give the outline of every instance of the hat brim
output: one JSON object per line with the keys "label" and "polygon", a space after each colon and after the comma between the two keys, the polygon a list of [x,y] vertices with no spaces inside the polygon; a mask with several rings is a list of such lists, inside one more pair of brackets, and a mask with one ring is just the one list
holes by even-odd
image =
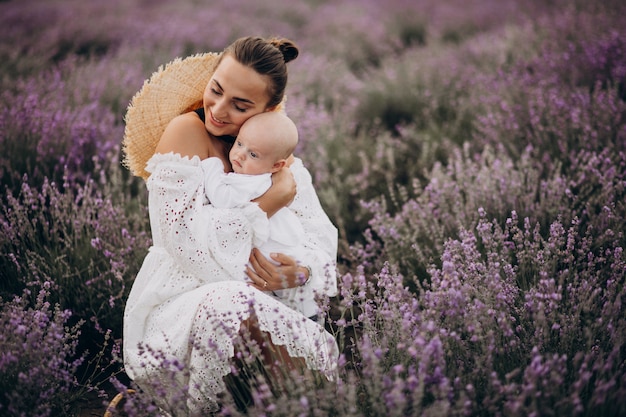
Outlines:
{"label": "hat brim", "polygon": [[146,180],[150,174],[145,170],[147,162],[154,154],[158,143],[169,122],[178,115],[194,110],[201,107],[204,91],[214,71],[221,53],[204,53],[191,56],[183,59],[178,58],[165,66],[161,66],[144,84],[140,90],[132,99],[128,107],[125,117],[125,130],[122,148],[124,155],[123,163],[134,175],[139,176]]}

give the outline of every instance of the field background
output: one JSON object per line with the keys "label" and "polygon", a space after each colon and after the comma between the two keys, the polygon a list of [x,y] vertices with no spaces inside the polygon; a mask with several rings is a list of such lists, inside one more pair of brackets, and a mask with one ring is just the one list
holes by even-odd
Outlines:
{"label": "field background", "polygon": [[[320,199],[340,234],[339,275],[340,296],[330,301],[327,324],[342,348],[338,383],[317,385],[303,381],[279,399],[269,397],[247,415],[368,416],[626,416],[626,256],[626,31],[624,2],[569,0],[265,0],[150,0],[0,0],[0,416],[101,416],[104,402],[131,385],[119,362],[123,309],[130,287],[150,244],[145,184],[120,165],[125,110],[132,96],[161,64],[196,52],[219,51],[239,36],[286,36],[298,44],[302,54],[290,65],[287,111],[299,127],[301,139],[297,152],[311,171]],[[138,394],[126,403],[126,415],[158,415],[148,397]],[[226,399],[222,415],[240,414]]]}

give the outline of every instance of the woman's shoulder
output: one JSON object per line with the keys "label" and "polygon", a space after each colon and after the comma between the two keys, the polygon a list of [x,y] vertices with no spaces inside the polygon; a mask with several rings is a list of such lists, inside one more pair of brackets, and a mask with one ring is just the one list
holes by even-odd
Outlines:
{"label": "woman's shoulder", "polygon": [[161,154],[174,153],[189,157],[197,156],[202,159],[208,157],[210,139],[203,123],[195,112],[189,112],[176,117],[169,122],[157,145],[156,152]]}

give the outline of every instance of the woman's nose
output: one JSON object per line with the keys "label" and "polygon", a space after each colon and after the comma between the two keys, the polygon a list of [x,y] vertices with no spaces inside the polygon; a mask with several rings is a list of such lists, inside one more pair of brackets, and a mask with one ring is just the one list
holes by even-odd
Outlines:
{"label": "woman's nose", "polygon": [[223,98],[219,98],[221,99],[216,100],[214,105],[212,107],[212,112],[214,117],[221,120],[226,114],[226,102]]}

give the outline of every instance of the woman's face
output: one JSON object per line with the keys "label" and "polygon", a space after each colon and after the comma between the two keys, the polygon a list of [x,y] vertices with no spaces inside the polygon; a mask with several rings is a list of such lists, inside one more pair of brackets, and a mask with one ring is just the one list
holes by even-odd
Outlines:
{"label": "woman's face", "polygon": [[267,94],[267,80],[254,70],[241,64],[229,55],[225,55],[211,78],[205,90],[203,99],[206,118],[205,125],[209,133],[215,136],[237,136],[240,128],[244,121],[254,115],[265,111],[269,98]]}

